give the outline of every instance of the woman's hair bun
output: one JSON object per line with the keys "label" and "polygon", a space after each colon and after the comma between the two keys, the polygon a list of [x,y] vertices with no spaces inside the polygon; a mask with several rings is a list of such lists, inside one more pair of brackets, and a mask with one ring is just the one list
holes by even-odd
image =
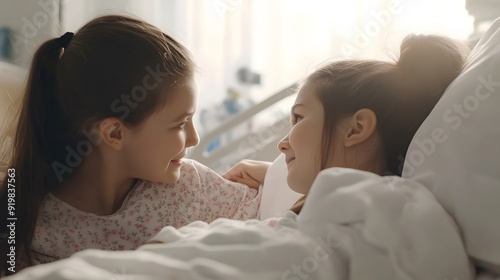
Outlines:
{"label": "woman's hair bun", "polygon": [[464,43],[457,43],[457,41],[446,37],[435,35],[410,35],[405,37],[400,47],[400,56],[397,65],[402,74],[411,76],[423,83],[439,84],[445,88],[452,82],[461,71],[466,58],[471,49]]}

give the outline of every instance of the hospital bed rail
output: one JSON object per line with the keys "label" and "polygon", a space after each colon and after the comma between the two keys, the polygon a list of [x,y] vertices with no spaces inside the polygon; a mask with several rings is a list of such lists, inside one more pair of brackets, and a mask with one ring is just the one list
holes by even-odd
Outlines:
{"label": "hospital bed rail", "polygon": [[207,150],[212,141],[241,125],[258,114],[295,93],[298,85],[295,83],[285,88],[252,107],[236,115],[201,137],[199,144],[188,151],[187,157],[196,160],[205,165],[220,173],[224,171],[242,159],[251,159],[272,161],[278,156],[279,152],[277,148],[277,143],[289,132],[290,124],[288,115],[280,118],[271,125],[257,130],[258,131],[251,131],[209,152]]}

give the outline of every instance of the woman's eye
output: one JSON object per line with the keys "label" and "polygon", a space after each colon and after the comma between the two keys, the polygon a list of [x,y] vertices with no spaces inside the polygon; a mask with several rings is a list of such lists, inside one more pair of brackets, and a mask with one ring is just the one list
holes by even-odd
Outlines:
{"label": "woman's eye", "polygon": [[292,117],[292,124],[294,125],[298,123],[299,121],[303,119],[303,116],[297,114],[293,114]]}

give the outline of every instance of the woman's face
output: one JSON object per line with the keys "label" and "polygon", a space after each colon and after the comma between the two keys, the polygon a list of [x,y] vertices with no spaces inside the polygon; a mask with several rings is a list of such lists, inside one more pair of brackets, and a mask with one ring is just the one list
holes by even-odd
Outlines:
{"label": "woman's face", "polygon": [[307,194],[316,176],[321,171],[321,146],[322,140],[324,119],[323,106],[317,98],[312,88],[305,84],[300,90],[291,111],[291,120],[293,127],[289,133],[278,145],[279,150],[285,154],[288,171],[287,182],[291,189],[299,193]]}
{"label": "woman's face", "polygon": [[[291,111],[291,120],[293,125],[289,134],[282,139],[278,145],[279,150],[285,154],[288,171],[287,181],[290,188],[298,193],[307,194],[318,174],[322,169],[321,163],[324,151],[322,142],[324,127],[324,109],[313,88],[306,83],[300,90]],[[333,130],[329,145],[328,159],[323,168],[336,167],[347,167],[346,162],[349,156],[346,154],[345,145],[345,139],[341,136],[346,134],[349,118],[343,118],[336,121],[336,126]]]}
{"label": "woman's face", "polygon": [[[292,130],[278,145],[279,150],[285,154],[288,170],[287,182],[290,188],[298,193],[307,194],[321,169],[333,167],[344,167],[358,169],[383,174],[384,160],[379,147],[383,146],[376,130],[376,117],[372,110],[366,109],[361,109],[350,115],[341,117],[336,120],[328,144],[328,151],[323,151],[324,111],[324,107],[318,99],[313,87],[306,83],[300,90],[291,111]],[[323,154],[328,153],[325,166],[321,166]]]}

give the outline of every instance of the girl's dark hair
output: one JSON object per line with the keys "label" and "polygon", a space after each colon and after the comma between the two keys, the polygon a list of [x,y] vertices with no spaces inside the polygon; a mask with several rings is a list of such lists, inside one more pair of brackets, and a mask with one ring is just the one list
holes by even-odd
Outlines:
{"label": "girl's dark hair", "polygon": [[[350,116],[359,110],[365,108],[372,110],[377,118],[377,129],[380,133],[382,144],[382,154],[373,153],[374,160],[380,156],[385,160],[386,175],[394,175],[401,176],[405,156],[410,143],[417,130],[429,114],[448,86],[460,73],[470,49],[466,44],[445,37],[433,35],[409,35],[403,41],[400,47],[400,56],[398,61],[390,62],[371,60],[350,60],[335,62],[325,66],[316,71],[306,79],[306,83],[313,88],[324,109],[324,125],[323,129],[321,169],[326,168],[327,161],[333,155],[329,145],[334,139],[334,133],[337,122],[344,117]],[[300,199],[291,210],[296,212],[300,212],[304,199]]]}
{"label": "girl's dark hair", "polygon": [[[91,125],[99,120],[110,117],[120,118],[126,125],[132,127],[137,125],[162,107],[167,100],[169,89],[173,84],[193,76],[195,66],[187,49],[175,40],[155,27],[140,20],[124,16],[112,15],[96,18],[85,25],[71,38],[71,34],[49,40],[41,45],[34,55],[16,127],[10,157],[6,160],[8,168],[15,169],[15,178],[16,256],[31,265],[30,249],[39,208],[45,195],[59,186],[63,178],[57,167],[65,166],[69,169],[67,161],[68,149],[87,153],[89,148],[81,143],[89,143],[92,137]],[[7,208],[8,181],[4,179],[1,184],[2,211]],[[1,268],[5,271],[6,261],[1,260]],[[2,248],[6,249],[6,240],[2,240]],[[2,258],[8,252],[2,251]],[[76,168],[73,163],[70,169]]]}

